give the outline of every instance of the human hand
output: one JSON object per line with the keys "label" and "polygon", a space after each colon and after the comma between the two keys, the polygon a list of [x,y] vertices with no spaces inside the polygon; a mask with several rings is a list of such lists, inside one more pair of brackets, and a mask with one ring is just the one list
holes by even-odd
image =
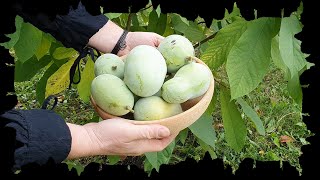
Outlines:
{"label": "human hand", "polygon": [[72,136],[72,144],[71,151],[68,158],[74,158],[87,156],[102,155],[136,156],[138,156],[147,152],[155,152],[160,151],[167,147],[175,138],[179,134],[170,134],[170,130],[165,127],[160,125],[136,125],[129,121],[121,119],[108,119],[110,120],[105,120],[98,123],[89,123],[83,126],[69,124]]}
{"label": "human hand", "polygon": [[154,47],[158,47],[160,43],[164,38],[164,37],[156,33],[152,32],[129,32],[126,38],[126,45],[127,45],[125,49],[119,51],[117,55],[120,56],[126,55],[127,54],[135,47],[139,45],[149,45]]}
{"label": "human hand", "polygon": [[[102,28],[89,39],[88,45],[95,48],[100,51],[104,53],[110,53],[116,44],[118,40],[122,34],[124,30],[116,24],[110,20],[102,27]],[[165,38],[164,37],[156,33],[152,32],[128,32],[128,33],[125,39],[126,43],[126,45],[125,49],[121,50],[117,53],[118,56],[122,56],[128,54],[132,48],[133,48],[139,45],[148,45],[156,47],[160,44],[161,40]]]}

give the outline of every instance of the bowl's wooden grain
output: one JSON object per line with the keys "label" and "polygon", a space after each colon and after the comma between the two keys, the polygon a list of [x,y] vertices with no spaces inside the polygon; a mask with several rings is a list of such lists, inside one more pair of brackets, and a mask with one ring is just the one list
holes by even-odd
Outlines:
{"label": "bowl's wooden grain", "polygon": [[[205,112],[209,105],[211,101],[214,91],[214,79],[212,75],[211,82],[209,88],[205,94],[197,98],[188,101],[182,104],[182,109],[183,107],[184,112],[168,118],[157,120],[147,121],[143,121],[133,120],[133,115],[130,113],[124,116],[118,117],[105,112],[98,106],[97,105],[91,95],[90,99],[92,104],[95,110],[99,115],[102,119],[106,120],[114,118],[120,118],[125,119],[134,123],[135,124],[139,125],[150,124],[160,124],[165,126],[168,127],[172,134],[173,133],[178,133],[192,124],[197,120],[199,119],[201,115]],[[206,65],[204,62],[197,58],[194,58],[198,64],[199,63]]]}

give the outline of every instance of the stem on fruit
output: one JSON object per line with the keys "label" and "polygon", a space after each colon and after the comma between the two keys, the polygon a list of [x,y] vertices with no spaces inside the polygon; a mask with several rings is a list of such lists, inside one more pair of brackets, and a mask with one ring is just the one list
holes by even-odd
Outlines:
{"label": "stem on fruit", "polygon": [[134,110],[128,106],[126,106],[126,110],[128,110],[132,113],[134,113]]}
{"label": "stem on fruit", "polygon": [[186,60],[188,63],[192,62],[196,62],[196,57],[192,56],[190,56],[186,58]]}

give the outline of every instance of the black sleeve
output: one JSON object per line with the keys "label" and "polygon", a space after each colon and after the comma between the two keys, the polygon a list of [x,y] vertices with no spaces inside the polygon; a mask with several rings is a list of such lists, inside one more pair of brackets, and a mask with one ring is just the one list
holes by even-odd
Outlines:
{"label": "black sleeve", "polygon": [[55,163],[59,163],[66,159],[70,151],[71,145],[71,135],[68,127],[63,118],[58,115],[52,110],[39,109],[29,110],[13,110],[6,111],[6,112],[0,116],[1,122],[0,120],[1,129],[7,128],[11,128],[15,133],[13,161],[13,170],[20,169],[22,166],[32,164],[42,165],[46,164],[49,160]]}
{"label": "black sleeve", "polygon": [[109,19],[104,14],[100,13],[89,13],[84,5],[80,2],[76,6],[68,5],[69,8],[67,13],[57,13],[54,15],[41,11],[41,9],[37,10],[25,8],[31,5],[22,3],[16,4],[15,7],[17,14],[21,16],[26,22],[30,22],[32,24],[36,27],[43,31],[51,34],[54,38],[62,43],[66,47],[73,48],[78,51],[81,51],[87,44],[90,38],[97,32],[107,23]]}

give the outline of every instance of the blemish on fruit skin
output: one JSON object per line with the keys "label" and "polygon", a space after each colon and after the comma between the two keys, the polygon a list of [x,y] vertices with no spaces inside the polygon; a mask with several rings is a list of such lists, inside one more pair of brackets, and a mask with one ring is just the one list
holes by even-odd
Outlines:
{"label": "blemish on fruit skin", "polygon": [[140,85],[139,89],[140,87],[140,92],[142,92],[143,88],[143,82],[139,74],[136,74],[136,76],[139,82],[139,87]]}

